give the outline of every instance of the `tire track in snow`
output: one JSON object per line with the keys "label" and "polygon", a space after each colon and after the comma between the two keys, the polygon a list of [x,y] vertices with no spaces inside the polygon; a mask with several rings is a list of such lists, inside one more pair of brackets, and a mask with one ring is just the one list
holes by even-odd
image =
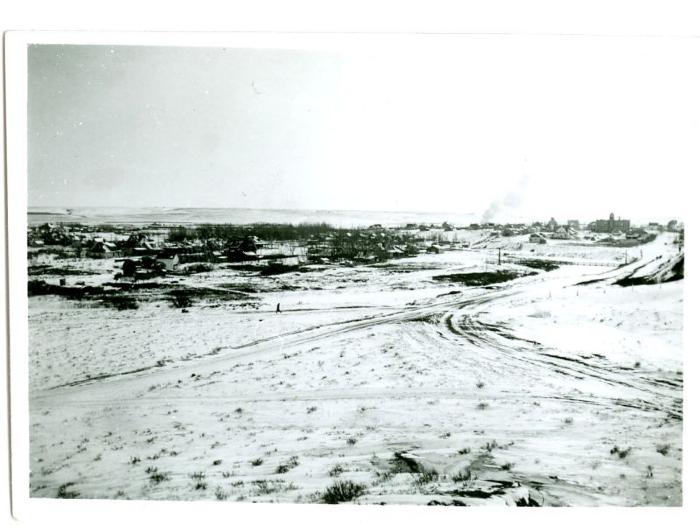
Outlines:
{"label": "tire track in snow", "polygon": [[[474,347],[492,349],[499,353],[494,359],[507,358],[530,366],[540,374],[544,371],[552,372],[580,379],[589,379],[602,382],[613,386],[620,386],[649,399],[618,399],[616,404],[625,404],[642,409],[653,409],[668,413],[672,417],[682,420],[682,411],[677,406],[682,394],[682,385],[667,381],[660,381],[653,378],[635,377],[635,382],[630,382],[630,374],[626,370],[619,367],[608,367],[553,353],[551,348],[546,352],[540,343],[516,337],[509,333],[506,327],[480,321],[476,316],[463,313],[455,321],[455,313],[449,313],[442,319],[452,336],[461,337]],[[667,402],[658,401],[665,398]]]}
{"label": "tire track in snow", "polygon": [[187,372],[187,370],[196,368],[199,374],[205,374],[228,364],[248,358],[257,358],[274,354],[284,354],[296,347],[318,342],[333,337],[387,324],[415,320],[425,316],[443,312],[446,308],[461,307],[471,304],[482,304],[496,297],[507,297],[515,292],[509,289],[496,289],[468,298],[460,297],[452,300],[435,302],[394,312],[356,319],[339,321],[325,325],[319,325],[295,331],[259,339],[232,347],[220,347],[217,353],[208,353],[190,361],[180,360],[172,364],[156,365],[99,376],[55,386],[47,390],[33,392],[32,401],[55,396],[60,392],[65,392],[69,389],[98,389],[99,385],[118,382],[155,381],[166,381]]}

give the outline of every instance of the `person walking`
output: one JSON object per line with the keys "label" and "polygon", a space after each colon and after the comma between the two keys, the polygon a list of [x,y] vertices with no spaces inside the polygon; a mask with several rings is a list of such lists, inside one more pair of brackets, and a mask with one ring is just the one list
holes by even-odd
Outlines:
{"label": "person walking", "polygon": [[280,304],[281,303],[277,303],[276,312],[277,313],[281,313]]}

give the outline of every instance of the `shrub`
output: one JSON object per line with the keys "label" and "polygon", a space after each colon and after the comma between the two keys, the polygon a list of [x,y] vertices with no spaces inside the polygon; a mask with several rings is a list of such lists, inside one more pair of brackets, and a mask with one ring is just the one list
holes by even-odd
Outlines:
{"label": "shrub", "polygon": [[277,492],[281,492],[295,490],[299,488],[292,483],[285,484],[285,482],[281,480],[270,480],[264,479],[262,480],[256,480],[252,482],[255,486],[257,490],[258,495],[262,495],[271,494]]}
{"label": "shrub", "polygon": [[483,449],[484,448],[489,452],[490,452],[495,449],[498,448],[498,443],[494,440],[490,441],[492,442],[488,442],[484,445]]}
{"label": "shrub", "polygon": [[150,481],[155,484],[158,484],[169,479],[169,477],[166,473],[157,472],[156,468],[153,473],[149,476]]}
{"label": "shrub", "polygon": [[391,471],[387,471],[383,472],[375,471],[375,476],[379,479],[372,485],[376,485],[380,483],[385,482],[393,478],[396,474],[395,472]]}
{"label": "shrub", "polygon": [[337,477],[345,471],[345,470],[342,466],[338,464],[331,468],[329,472],[329,476],[333,477]]}
{"label": "shrub", "polygon": [[461,455],[465,455],[470,453],[471,451],[472,450],[468,447],[465,447],[465,448],[458,450],[458,454]]}
{"label": "shrub", "polygon": [[263,459],[261,458],[257,458],[252,461],[251,460],[251,465],[254,466],[259,466],[263,464]]}
{"label": "shrub", "polygon": [[295,467],[299,464],[297,456],[292,456],[288,461],[279,465],[276,470],[276,473],[283,474]]}
{"label": "shrub", "polygon": [[325,490],[325,491],[321,496],[322,502],[328,504],[336,504],[351,501],[361,496],[366,493],[366,486],[347,480],[336,481],[336,482]]}
{"label": "shrub", "polygon": [[439,479],[439,475],[437,471],[433,470],[428,470],[419,474],[415,481],[416,485],[422,485],[433,482],[437,481]]}
{"label": "shrub", "polygon": [[625,458],[629,455],[632,450],[631,446],[626,449],[620,449],[616,444],[610,451],[611,456],[612,455],[617,454],[620,459],[624,459]]}
{"label": "shrub", "polygon": [[664,456],[667,455],[670,449],[670,445],[668,444],[658,444],[656,447],[656,451]]}
{"label": "shrub", "polygon": [[69,487],[75,485],[75,482],[69,482],[59,486],[57,493],[57,498],[66,499],[74,499],[80,496],[80,492],[68,490]]}
{"label": "shrub", "polygon": [[453,482],[457,483],[471,481],[472,479],[472,473],[470,469],[466,468],[458,473],[452,477]]}
{"label": "shrub", "polygon": [[222,501],[227,499],[228,498],[228,494],[221,486],[217,486],[215,490],[215,496],[217,500]]}
{"label": "shrub", "polygon": [[192,306],[192,302],[186,291],[176,290],[171,293],[170,301],[172,305],[177,308],[186,308]]}

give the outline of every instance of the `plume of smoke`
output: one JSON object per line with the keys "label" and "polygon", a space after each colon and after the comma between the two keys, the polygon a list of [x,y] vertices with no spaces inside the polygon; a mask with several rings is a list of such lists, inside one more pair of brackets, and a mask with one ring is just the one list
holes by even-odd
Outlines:
{"label": "plume of smoke", "polygon": [[499,211],[501,206],[499,201],[492,201],[489,206],[484,212],[482,216],[482,223],[491,222],[493,218],[497,215]]}
{"label": "plume of smoke", "polygon": [[520,206],[523,199],[523,195],[528,183],[528,176],[525,175],[518,181],[516,189],[513,190],[507,193],[503,198],[492,201],[482,215],[482,223],[492,222],[493,220],[503,208],[514,209]]}

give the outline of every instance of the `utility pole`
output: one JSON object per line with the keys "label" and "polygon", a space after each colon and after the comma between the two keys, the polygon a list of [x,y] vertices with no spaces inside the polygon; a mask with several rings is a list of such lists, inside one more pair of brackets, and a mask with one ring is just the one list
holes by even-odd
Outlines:
{"label": "utility pole", "polygon": [[501,263],[501,248],[498,248],[498,264],[500,267]]}

